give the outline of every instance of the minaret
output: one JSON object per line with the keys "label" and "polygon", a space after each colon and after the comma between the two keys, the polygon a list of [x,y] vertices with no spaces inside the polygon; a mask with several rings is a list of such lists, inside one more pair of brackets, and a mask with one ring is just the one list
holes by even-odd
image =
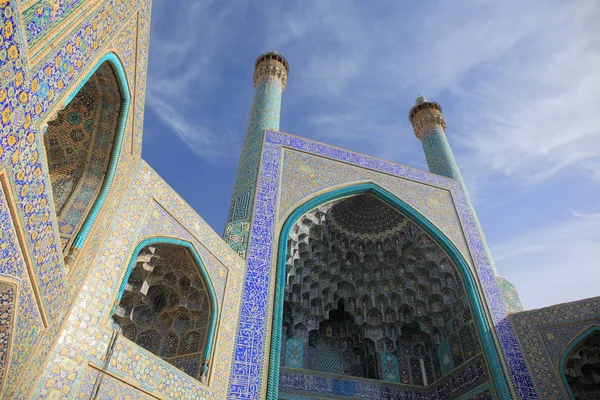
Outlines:
{"label": "minaret", "polygon": [[446,124],[442,112],[442,108],[438,103],[429,101],[425,96],[419,96],[416,100],[414,105],[410,111],[409,118],[416,136],[422,143],[428,166],[430,172],[440,175],[452,178],[462,183],[464,183],[451,149],[445,135]]}
{"label": "minaret", "polygon": [[256,59],[253,80],[255,89],[250,113],[245,131],[245,135],[232,196],[228,219],[224,233],[224,238],[230,245],[242,258],[246,258],[248,240],[258,174],[259,160],[264,131],[268,129],[279,130],[281,101],[282,93],[286,86],[289,69],[288,63],[285,58],[276,52],[272,51],[261,55]]}
{"label": "minaret", "polygon": [[445,134],[446,126],[441,107],[438,103],[429,100],[423,96],[419,96],[416,100],[414,105],[409,112],[409,118],[416,136],[421,141],[427,162],[429,171],[435,174],[445,176],[456,180],[460,182],[466,197],[482,239],[483,245],[494,271],[497,275],[494,262],[478,219],[471,202],[455,159]]}

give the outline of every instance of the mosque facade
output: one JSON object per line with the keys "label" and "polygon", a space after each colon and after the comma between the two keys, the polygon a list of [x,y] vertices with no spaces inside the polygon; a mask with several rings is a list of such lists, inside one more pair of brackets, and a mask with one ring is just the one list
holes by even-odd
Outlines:
{"label": "mosque facade", "polygon": [[221,234],[213,230],[141,157],[151,6],[150,0],[0,0],[0,399],[386,399],[434,400],[534,399],[600,399],[600,298],[592,298],[524,312],[514,287],[498,274],[448,141],[442,107],[421,95],[407,112],[417,138],[422,144],[429,172],[280,132],[281,102],[290,69],[286,59],[274,51],[259,56],[254,65],[254,90],[226,226]]}

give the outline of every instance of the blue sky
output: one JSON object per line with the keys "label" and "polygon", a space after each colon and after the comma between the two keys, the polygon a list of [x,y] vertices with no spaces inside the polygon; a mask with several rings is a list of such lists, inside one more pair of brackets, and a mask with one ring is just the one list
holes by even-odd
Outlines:
{"label": "blue sky", "polygon": [[281,130],[422,169],[427,169],[420,142],[414,136],[406,115],[419,93],[442,104],[448,126],[447,134],[496,261],[498,272],[516,286],[526,310],[600,294],[600,277],[600,87],[600,2],[589,0],[556,1],[470,0],[413,2],[397,1],[250,1],[154,0],[150,52],[143,156],[219,234],[224,226],[252,93],[253,62],[260,53],[275,49],[284,55],[290,63],[289,83],[283,96]]}

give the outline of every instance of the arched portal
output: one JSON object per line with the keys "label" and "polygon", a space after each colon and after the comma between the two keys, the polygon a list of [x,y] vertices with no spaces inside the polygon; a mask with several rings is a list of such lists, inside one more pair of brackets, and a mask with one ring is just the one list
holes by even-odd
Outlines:
{"label": "arched portal", "polygon": [[570,397],[576,400],[588,400],[600,398],[600,326],[594,326],[575,339],[565,351],[561,360],[561,377]]}
{"label": "arched portal", "polygon": [[200,380],[207,376],[217,317],[217,303],[214,290],[202,263],[192,245],[186,242],[168,238],[144,240],[137,248],[131,261],[119,294],[120,300],[113,317],[125,337],[183,371],[190,376]]}
{"label": "arched portal", "polygon": [[276,398],[280,371],[290,375],[299,369],[334,373],[337,381],[344,376],[366,378],[385,382],[397,387],[406,385],[428,387],[457,377],[452,375],[479,360],[484,366],[481,372],[481,383],[491,378],[499,398],[510,398],[508,387],[491,334],[474,278],[466,262],[445,236],[412,208],[391,194],[372,184],[361,184],[322,195],[307,202],[292,213],[285,223],[280,237],[268,390],[269,398]]}
{"label": "arched portal", "polygon": [[69,97],[67,106],[59,112],[54,120],[48,122],[48,127],[44,140],[55,209],[63,253],[67,254],[71,248],[81,248],[90,229],[103,203],[112,182],[121,146],[130,99],[129,93],[123,69],[117,57],[110,53],[102,58],[84,81],[81,87]]}

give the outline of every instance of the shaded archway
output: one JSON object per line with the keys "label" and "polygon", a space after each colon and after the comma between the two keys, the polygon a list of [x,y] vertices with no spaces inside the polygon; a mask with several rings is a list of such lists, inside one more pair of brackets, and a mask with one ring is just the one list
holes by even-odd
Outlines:
{"label": "shaded archway", "polygon": [[600,326],[593,326],[584,332],[571,343],[564,352],[561,358],[560,366],[561,378],[566,389],[571,399],[580,400],[590,400],[600,398]]}
{"label": "shaded archway", "polygon": [[[282,332],[281,328],[284,324],[284,302],[286,283],[286,264],[290,256],[288,240],[294,226],[303,216],[327,203],[346,197],[367,194],[373,195],[400,213],[428,235],[443,251],[456,268],[457,272],[464,283],[466,299],[471,308],[477,330],[475,340],[479,339],[483,348],[486,362],[489,368],[496,391],[500,398],[511,398],[506,378],[502,369],[498,352],[494,344],[489,323],[486,318],[480,294],[468,265],[456,248],[438,229],[411,207],[388,192],[373,184],[360,184],[354,186],[336,190],[313,198],[294,210],[284,223],[279,240],[275,297],[268,386],[268,398],[275,399],[278,393]],[[345,304],[337,304],[337,314],[345,315]],[[309,295],[307,307],[321,306],[318,302],[311,305],[311,300]],[[310,330],[303,326],[299,326],[300,331],[307,331],[310,341]],[[410,337],[413,333],[407,324],[406,335]],[[302,290],[297,294],[302,302]],[[393,316],[392,311],[396,311],[396,319],[398,310],[393,310],[388,313]],[[381,317],[385,319],[385,307]],[[293,287],[290,295],[295,296]],[[381,343],[383,349],[387,343]],[[366,348],[370,347],[367,341]],[[306,235],[311,235],[309,230]],[[370,373],[366,372],[368,378]]]}
{"label": "shaded archway", "polygon": [[144,241],[137,246],[128,267],[118,295],[119,302],[112,317],[121,328],[124,336],[154,354],[196,379],[204,380],[208,373],[217,317],[217,301],[214,289],[202,262],[193,246],[187,242],[170,238],[152,238]]}
{"label": "shaded archway", "polygon": [[63,253],[67,255],[73,249],[81,248],[103,204],[113,180],[120,151],[130,102],[129,91],[123,67],[115,54],[109,53],[104,56],[66,100],[67,106],[57,114],[56,118],[48,123],[48,128],[44,140],[55,209]]}

